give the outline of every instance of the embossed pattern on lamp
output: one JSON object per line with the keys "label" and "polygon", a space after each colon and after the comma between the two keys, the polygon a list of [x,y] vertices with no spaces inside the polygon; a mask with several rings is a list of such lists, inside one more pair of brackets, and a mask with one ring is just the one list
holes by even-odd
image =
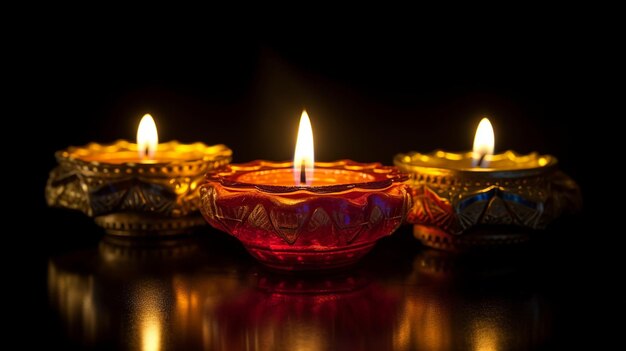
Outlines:
{"label": "embossed pattern on lamp", "polygon": [[[137,144],[122,140],[109,144],[92,143],[81,147],[70,147],[55,154],[59,166],[51,172],[46,188],[46,198],[49,205],[78,210],[90,216],[111,235],[165,235],[183,233],[195,226],[205,224],[198,212],[198,184],[209,170],[221,167],[231,160],[232,151],[223,145],[208,146],[203,143],[183,144],[175,141],[159,144],[156,128],[151,116],[145,115],[140,124]],[[146,135],[153,138],[146,141]]]}
{"label": "embossed pattern on lamp", "polygon": [[201,185],[201,211],[211,225],[237,237],[252,255],[267,266],[287,270],[311,270],[341,267],[352,264],[368,252],[379,238],[391,234],[402,222],[410,204],[410,198],[404,182],[407,178],[397,168],[382,166],[376,163],[365,164],[347,160],[326,163],[320,162],[313,163],[312,155],[306,161],[282,162],[256,161],[244,164],[232,164],[221,170],[209,172],[205,183]]}
{"label": "embossed pattern on lamp", "polygon": [[492,155],[494,147],[493,130],[488,120],[484,119],[478,129],[473,152],[455,153],[438,150],[428,154],[413,152],[395,155],[394,164],[411,175],[410,183],[413,205],[407,216],[407,221],[414,224],[414,235],[427,245],[439,248],[458,250],[479,246],[505,245],[526,242],[530,237],[530,230],[543,229],[557,217],[580,210],[582,202],[579,188],[574,181],[558,169],[555,156],[536,154],[520,155],[512,151]]}

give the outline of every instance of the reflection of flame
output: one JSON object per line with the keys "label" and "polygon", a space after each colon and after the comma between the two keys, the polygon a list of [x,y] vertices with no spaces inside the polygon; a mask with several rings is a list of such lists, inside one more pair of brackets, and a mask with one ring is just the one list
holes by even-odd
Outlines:
{"label": "reflection of flame", "polygon": [[61,316],[66,322],[68,327],[67,329],[72,335],[77,330],[79,335],[75,335],[88,342],[92,342],[96,338],[98,329],[100,326],[98,322],[106,322],[107,317],[102,314],[98,315],[94,304],[93,294],[94,288],[94,278],[90,275],[71,274],[60,269],[50,261],[48,267],[48,293],[52,303],[57,307]]}
{"label": "reflection of flame", "polygon": [[[219,323],[214,318],[214,311],[225,298],[232,298],[243,285],[239,275],[220,271],[195,270],[187,271],[189,262],[195,262],[201,255],[195,244],[183,240],[167,241],[143,247],[135,243],[122,246],[120,240],[112,241],[102,241],[99,251],[89,251],[50,260],[48,266],[48,293],[51,305],[60,315],[63,328],[71,340],[87,346],[118,340],[135,350],[161,350],[166,348],[186,350],[202,349],[202,345],[213,345],[221,331]],[[146,271],[159,272],[158,276],[145,277]],[[171,267],[173,271],[164,270],[164,260]],[[92,265],[95,256],[98,264]]]}
{"label": "reflection of flame", "polygon": [[473,166],[486,167],[489,165],[489,159],[492,154],[493,156],[495,141],[493,128],[490,122],[487,118],[483,118],[480,122],[476,131],[473,147]]}
{"label": "reflection of flame", "polygon": [[495,325],[494,321],[485,318],[476,320],[472,327],[473,331],[473,336],[474,350],[479,351],[494,351],[499,350],[499,340],[502,333],[502,329]]}
{"label": "reflection of flame", "polygon": [[141,120],[138,127],[137,134],[137,142],[139,157],[141,159],[145,158],[147,152],[147,159],[152,159],[153,158],[158,146],[158,134],[156,126],[154,120],[150,114],[145,114]]}
{"label": "reflection of flame", "polygon": [[161,338],[161,328],[159,319],[151,315],[144,320],[142,324],[142,351],[156,351],[160,350]]}
{"label": "reflection of flame", "polygon": [[212,344],[205,344],[206,349],[247,350],[335,350],[362,349],[385,350],[390,349],[393,317],[398,307],[396,297],[378,284],[370,283],[369,278],[358,275],[343,275],[333,276],[296,278],[267,275],[259,279],[257,289],[249,289],[243,294],[236,295],[219,306],[214,315],[217,320],[212,320],[220,330]]}
{"label": "reflection of flame", "polygon": [[429,301],[425,304],[420,295],[412,296],[406,298],[405,305],[398,316],[398,326],[394,334],[394,349],[401,350],[408,350],[415,349],[418,344],[418,349],[431,350],[446,350],[451,348],[452,332],[450,329],[450,312],[445,305],[437,303],[437,301]]}
{"label": "reflection of flame", "polygon": [[135,298],[133,302],[135,309],[138,327],[140,332],[139,339],[142,351],[160,351],[163,343],[162,337],[163,327],[164,300],[160,293],[160,288],[151,282],[142,282],[140,286],[135,291]]}
{"label": "reflection of flame", "polygon": [[[404,292],[403,305],[396,317],[393,339],[395,350],[473,350],[480,351],[522,349],[535,349],[544,344],[550,331],[551,316],[539,295],[509,294],[522,286],[529,288],[526,281],[517,281],[515,286],[503,288],[499,280],[510,275],[496,275],[485,278],[488,274],[502,273],[502,265],[508,264],[499,259],[495,265],[492,261],[484,261],[484,257],[480,259],[470,259],[434,250],[425,250],[416,256],[414,262],[414,270],[406,279],[402,288]],[[476,282],[481,282],[480,294],[475,291]]]}
{"label": "reflection of flame", "polygon": [[212,318],[212,312],[224,298],[228,297],[240,288],[240,283],[235,275],[217,275],[209,277],[201,276],[195,278],[182,275],[174,275],[172,283],[172,287],[175,297],[175,308],[171,321],[172,325],[174,341],[182,344],[197,345],[205,344],[205,349],[212,349],[206,345],[212,345],[220,331],[218,323]]}
{"label": "reflection of flame", "polygon": [[[503,261],[498,260],[494,268],[486,268],[471,261],[457,261],[453,255],[433,250],[421,252],[416,258],[413,272],[375,278],[352,273],[331,276],[296,278],[267,274],[253,278],[248,271],[232,266],[179,272],[180,266],[173,272],[162,271],[163,255],[146,254],[151,250],[134,250],[159,263],[160,278],[145,278],[145,270],[133,270],[100,258],[97,266],[90,266],[93,255],[72,256],[60,261],[52,259],[48,266],[49,299],[59,313],[69,337],[90,345],[119,340],[134,349],[158,350],[167,348],[185,350],[264,350],[275,349],[302,350],[355,349],[442,350],[461,349],[465,350],[534,349],[543,345],[551,329],[551,315],[540,294],[518,294],[519,287],[530,288],[525,281],[516,280],[513,286],[497,284],[501,275],[491,278],[492,269],[502,272]],[[476,282],[481,282],[480,294],[475,290]],[[115,289],[122,289],[114,294],[109,293]]]}
{"label": "reflection of flame", "polygon": [[[305,184],[310,186],[313,180],[314,168],[314,149],[313,134],[310,120],[306,111],[303,111],[301,116],[294,157],[294,179],[296,184],[303,185]],[[303,177],[301,173],[304,167],[306,177]]]}

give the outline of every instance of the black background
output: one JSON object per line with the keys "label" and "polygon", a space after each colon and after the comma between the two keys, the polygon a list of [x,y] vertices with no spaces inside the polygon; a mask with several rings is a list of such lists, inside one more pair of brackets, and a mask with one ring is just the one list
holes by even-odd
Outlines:
{"label": "black background", "polygon": [[581,117],[598,118],[592,112],[590,97],[596,87],[589,82],[585,50],[578,42],[564,38],[556,41],[549,34],[538,32],[486,37],[479,33],[439,40],[418,35],[340,36],[300,37],[294,44],[294,39],[209,37],[192,45],[178,43],[171,38],[164,38],[163,42],[138,38],[134,45],[116,45],[115,40],[97,40],[84,44],[63,38],[41,49],[52,54],[32,67],[41,73],[35,81],[26,81],[36,101],[25,106],[25,116],[33,112],[40,118],[36,128],[46,132],[38,143],[39,184],[45,183],[46,171],[54,166],[53,152],[71,145],[82,145],[91,141],[110,142],[119,138],[134,140],[138,122],[143,114],[150,113],[155,117],[162,141],[177,139],[184,142],[224,143],[233,149],[235,163],[257,159],[286,160],[292,157],[300,112],[306,107],[313,122],[317,159],[326,161],[343,158],[390,163],[395,153],[413,150],[425,152],[440,148],[448,150],[469,150],[480,117],[488,116],[494,125],[497,151],[510,149],[524,153],[535,151],[557,155],[562,169],[586,186],[588,165],[583,161],[589,153],[590,125],[578,122]]}
{"label": "black background", "polygon": [[[588,34],[571,29],[566,36],[558,26],[489,28],[459,31],[443,36],[413,28],[361,31],[345,29],[336,33],[295,34],[291,37],[271,35],[219,35],[205,28],[206,37],[190,40],[187,36],[148,32],[133,36],[97,36],[84,41],[69,31],[46,34],[27,58],[31,70],[25,70],[20,86],[27,94],[16,120],[27,123],[17,129],[22,133],[34,127],[36,134],[34,170],[25,175],[31,179],[27,204],[44,208],[43,190],[48,171],[55,166],[54,152],[68,146],[135,138],[138,122],[144,113],[151,113],[156,120],[161,141],[224,143],[234,150],[234,162],[245,162],[257,159],[282,160],[292,159],[300,113],[306,108],[313,124],[317,160],[326,161],[347,158],[362,162],[391,163],[395,153],[411,151],[428,152],[437,149],[457,151],[470,150],[476,126],[483,116],[489,117],[495,129],[496,153],[509,149],[522,153],[536,151],[557,156],[561,168],[581,185],[587,203],[598,203],[594,187],[587,186],[602,160],[607,128],[602,122],[608,119],[600,110],[608,96],[603,96],[596,81],[603,66]],[[36,116],[36,124],[27,120]]]}
{"label": "black background", "polygon": [[[539,27],[519,23],[503,32],[500,25],[477,30],[459,30],[441,37],[438,27],[389,30],[350,28],[338,32],[309,34],[293,33],[294,37],[254,34],[237,35],[206,28],[199,39],[165,33],[76,36],[77,28],[41,32],[37,39],[25,45],[24,68],[15,71],[22,76],[15,89],[22,93],[20,122],[37,115],[37,120],[16,128],[22,133],[34,127],[39,135],[25,179],[30,185],[20,196],[25,208],[37,216],[24,236],[25,254],[17,267],[45,264],[48,255],[97,242],[101,234],[83,214],[46,208],[43,192],[48,173],[55,165],[54,152],[72,145],[128,139],[133,140],[140,117],[147,112],[155,117],[161,141],[176,139],[185,142],[224,143],[234,150],[234,163],[258,159],[287,160],[292,157],[300,112],[305,108],[312,120],[317,160],[324,161],[347,158],[365,162],[378,161],[389,165],[398,151],[470,150],[476,125],[483,116],[489,117],[495,129],[496,151],[513,150],[523,153],[534,151],[556,155],[562,169],[582,186],[586,208],[575,227],[586,228],[597,197],[590,185],[593,175],[588,162],[594,151],[588,144],[590,127],[578,120],[594,116],[596,62],[589,61],[592,42],[582,30]],[[588,233],[582,230],[554,253],[554,260],[569,260],[574,270],[567,277],[581,276],[594,281],[591,266],[579,263],[583,256],[590,258],[585,241]],[[24,274],[18,276],[26,282],[35,310],[46,311],[45,279]],[[578,312],[565,316],[588,319],[598,302],[581,299]],[[583,297],[582,290],[563,299],[571,302]],[[581,281],[581,289],[592,292],[591,281]]]}

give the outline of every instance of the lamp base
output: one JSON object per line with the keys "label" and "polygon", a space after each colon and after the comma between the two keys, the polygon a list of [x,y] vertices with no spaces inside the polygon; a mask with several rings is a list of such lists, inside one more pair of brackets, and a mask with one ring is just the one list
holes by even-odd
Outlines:
{"label": "lamp base", "polygon": [[106,215],[95,217],[96,224],[103,228],[108,235],[123,236],[147,237],[179,235],[189,233],[193,228],[205,225],[204,219],[199,215],[193,215],[177,218],[166,218],[156,215],[137,213],[115,213]]}
{"label": "lamp base", "polygon": [[474,250],[479,249],[486,249],[511,246],[528,243],[532,232],[514,227],[505,226],[485,227],[477,227],[458,235],[448,233],[436,227],[420,225],[414,225],[413,233],[415,238],[421,241],[424,245],[438,249],[457,252]]}
{"label": "lamp base", "polygon": [[298,249],[283,249],[260,247],[250,243],[242,242],[247,251],[261,263],[271,269],[282,271],[309,271],[332,270],[340,269],[353,265],[372,249],[376,241],[333,249],[319,250],[302,248]]}

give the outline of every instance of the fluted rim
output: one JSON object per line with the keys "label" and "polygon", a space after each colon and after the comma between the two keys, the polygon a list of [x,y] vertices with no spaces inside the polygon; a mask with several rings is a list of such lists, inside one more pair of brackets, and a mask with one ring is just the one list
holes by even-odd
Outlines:
{"label": "fluted rim", "polygon": [[315,162],[316,169],[344,170],[365,173],[374,180],[334,185],[304,186],[292,186],[248,183],[237,180],[241,175],[252,172],[286,169],[293,169],[293,162],[275,162],[263,160],[258,160],[240,164],[231,164],[217,170],[207,172],[206,180],[210,182],[216,182],[227,188],[254,189],[267,193],[291,193],[298,192],[320,194],[328,194],[349,191],[355,189],[384,189],[395,183],[400,183],[408,180],[408,175],[400,171],[399,167],[391,166],[384,166],[379,163],[361,163],[349,160],[341,160],[330,162]]}
{"label": "fluted rim", "polygon": [[90,143],[83,146],[72,146],[56,152],[55,156],[59,164],[69,165],[84,173],[95,174],[140,173],[148,175],[152,174],[156,175],[184,173],[189,174],[204,170],[208,166],[212,168],[218,168],[231,161],[233,151],[223,144],[219,144],[210,146],[200,142],[189,144],[184,144],[177,141],[171,141],[159,144],[159,150],[183,153],[197,152],[198,157],[176,160],[169,160],[165,162],[144,163],[132,162],[111,163],[104,161],[88,160],[84,159],[99,154],[110,154],[118,152],[137,152],[137,145],[125,140],[119,140],[109,144]]}
{"label": "fluted rim", "polygon": [[[436,150],[430,153],[421,153],[413,151],[405,153],[400,153],[394,156],[394,164],[404,172],[415,173],[423,173],[447,175],[467,176],[500,178],[524,176],[536,175],[556,170],[558,165],[558,161],[556,157],[548,154],[543,155],[536,152],[525,154],[519,154],[510,150],[491,156],[492,162],[504,161],[508,161],[513,164],[522,165],[518,167],[486,168],[472,167],[455,167],[452,162],[472,159],[473,152],[458,153]],[[446,161],[450,164],[445,165]]]}

